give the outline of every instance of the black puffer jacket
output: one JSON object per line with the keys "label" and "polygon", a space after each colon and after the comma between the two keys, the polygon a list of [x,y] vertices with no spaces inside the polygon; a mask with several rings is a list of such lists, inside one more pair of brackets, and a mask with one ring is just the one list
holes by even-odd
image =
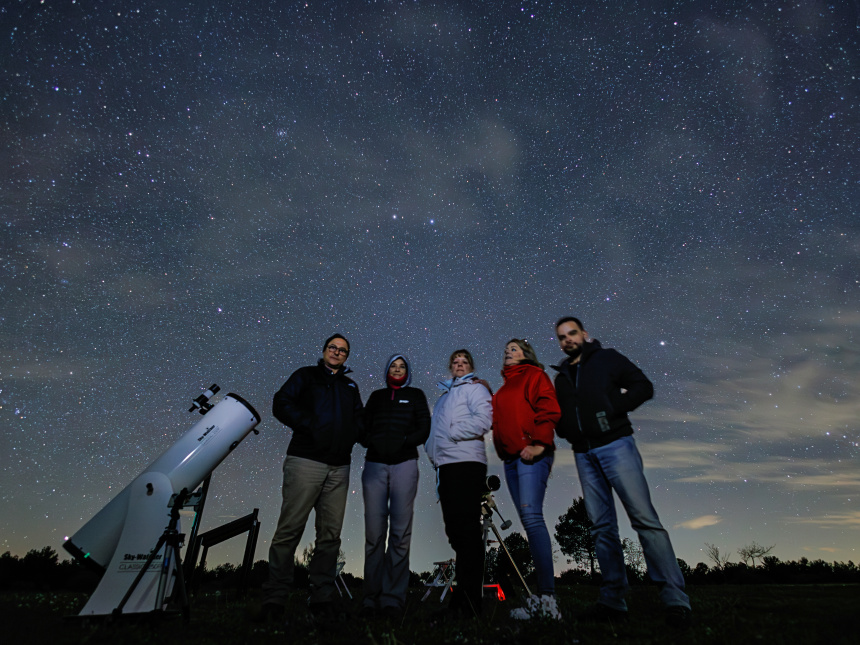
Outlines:
{"label": "black puffer jacket", "polygon": [[396,354],[387,360],[384,372],[386,376],[391,363],[400,357],[407,363],[407,379],[404,386],[396,389],[389,387],[372,392],[365,407],[365,433],[361,439],[361,444],[368,448],[366,457],[367,461],[391,465],[418,458],[417,447],[425,443],[430,433],[430,413],[426,398],[422,390],[408,386],[411,381],[411,368],[406,357]]}
{"label": "black puffer jacket", "polygon": [[316,366],[303,367],[295,371],[275,395],[273,405],[273,413],[276,418],[294,431],[287,451],[288,455],[304,458],[334,466],[341,466],[350,464],[352,447],[362,433],[363,415],[361,399],[357,385],[345,375],[351,371],[346,367],[333,374],[321,359]]}
{"label": "black puffer jacket", "polygon": [[566,360],[552,368],[559,372],[555,378],[556,393],[562,413],[556,428],[557,435],[569,441],[575,452],[586,452],[590,449],[606,445],[619,438],[631,435],[634,431],[626,414],[653,397],[653,385],[639,368],[623,355],[613,349],[603,349],[596,339],[584,344],[579,366],[572,365]]}

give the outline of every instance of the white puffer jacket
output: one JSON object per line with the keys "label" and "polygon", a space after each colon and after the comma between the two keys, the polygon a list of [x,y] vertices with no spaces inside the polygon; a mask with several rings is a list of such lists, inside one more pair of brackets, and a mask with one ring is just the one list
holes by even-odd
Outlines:
{"label": "white puffer jacket", "polygon": [[470,373],[465,376],[440,382],[438,386],[444,392],[433,408],[430,435],[425,445],[425,450],[434,468],[450,463],[465,462],[474,462],[487,463],[484,435],[488,433],[492,424],[492,397],[487,388],[475,379],[474,374]]}

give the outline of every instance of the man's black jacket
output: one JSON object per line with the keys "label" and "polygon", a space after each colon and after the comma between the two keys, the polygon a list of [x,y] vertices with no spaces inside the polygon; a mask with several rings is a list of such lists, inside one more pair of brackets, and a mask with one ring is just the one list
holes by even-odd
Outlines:
{"label": "man's black jacket", "polygon": [[631,435],[634,431],[626,414],[653,397],[653,385],[639,368],[623,355],[613,349],[603,349],[597,339],[584,343],[578,369],[566,360],[553,368],[559,372],[555,378],[556,391],[562,414],[556,428],[556,433],[571,443],[575,452],[586,452],[590,449],[606,445],[619,438]]}
{"label": "man's black jacket", "polygon": [[351,370],[344,367],[334,374],[326,367],[321,359],[316,366],[303,367],[295,371],[274,396],[273,413],[276,418],[294,431],[287,451],[288,455],[304,458],[334,466],[349,465],[352,449],[362,432],[363,422],[362,403],[357,385],[345,375]]}

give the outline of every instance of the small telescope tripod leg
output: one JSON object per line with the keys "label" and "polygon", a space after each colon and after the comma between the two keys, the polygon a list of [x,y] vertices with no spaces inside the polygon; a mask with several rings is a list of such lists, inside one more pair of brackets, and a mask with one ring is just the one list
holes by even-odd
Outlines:
{"label": "small telescope tripod leg", "polygon": [[172,547],[174,554],[174,560],[176,564],[174,567],[174,572],[177,578],[171,597],[172,599],[178,594],[180,598],[181,607],[183,618],[187,623],[190,619],[190,604],[187,593],[183,569],[180,557],[180,546],[178,542],[179,536],[177,535]]}
{"label": "small telescope tripod leg", "polygon": [[531,594],[530,590],[515,563],[497,528],[494,523],[490,520],[489,525],[506,554],[510,563],[515,571],[527,593]]}
{"label": "small telescope tripod leg", "polygon": [[[157,555],[166,544],[165,557],[162,563],[156,596],[156,611],[161,611],[167,582],[166,578],[170,572],[165,567],[168,551],[172,552],[174,560],[174,571],[177,576],[182,603],[182,612],[186,622],[190,617],[190,605],[185,584],[180,553],[180,543],[184,537],[176,531],[179,519],[179,511],[188,495],[187,489],[183,489],[175,498],[170,515],[170,521],[164,532],[159,538],[154,549],[150,551],[147,559],[119,604],[113,611],[113,615],[122,615],[123,609],[144,576]],[[176,594],[175,587],[172,594]]]}

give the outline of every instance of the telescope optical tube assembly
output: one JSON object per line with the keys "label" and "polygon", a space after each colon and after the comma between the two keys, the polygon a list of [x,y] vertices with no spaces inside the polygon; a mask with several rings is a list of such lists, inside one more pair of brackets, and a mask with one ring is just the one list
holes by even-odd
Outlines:
{"label": "telescope optical tube assembly", "polygon": [[[138,573],[170,521],[170,498],[184,489],[190,493],[196,489],[202,482],[259,423],[261,418],[251,405],[236,394],[230,393],[214,406],[184,435],[150,465],[99,512],[64,543],[64,548],[79,561],[104,572],[102,580],[82,611],[81,616],[104,615],[112,613]],[[159,573],[163,565],[172,567],[174,563],[163,563],[160,554],[125,606],[124,613],[146,612],[162,608],[151,606]]]}

